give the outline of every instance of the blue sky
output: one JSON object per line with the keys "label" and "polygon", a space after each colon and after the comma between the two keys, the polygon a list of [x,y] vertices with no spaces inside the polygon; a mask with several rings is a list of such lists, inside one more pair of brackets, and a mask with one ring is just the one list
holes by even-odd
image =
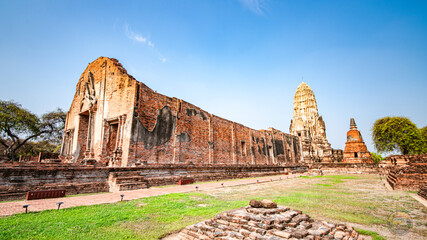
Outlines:
{"label": "blue sky", "polygon": [[374,120],[386,116],[407,116],[420,127],[427,125],[427,1],[353,0],[269,0],[153,1],[12,1],[0,0],[0,32],[0,71],[1,75],[0,98],[4,100],[13,99],[38,115],[60,107],[68,111],[79,76],[90,62],[101,56],[117,58],[134,77],[160,93],[186,100],[214,114],[256,129],[276,128],[288,133],[292,114],[293,96],[302,79],[311,86],[316,96],[319,112],[325,121],[328,139],[334,148],[344,148],[350,118],[354,117],[370,150],[374,151],[370,134]]}

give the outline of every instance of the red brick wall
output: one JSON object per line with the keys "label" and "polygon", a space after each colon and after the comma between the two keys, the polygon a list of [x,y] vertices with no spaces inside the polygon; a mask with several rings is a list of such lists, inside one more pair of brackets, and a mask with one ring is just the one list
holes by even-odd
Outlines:
{"label": "red brick wall", "polygon": [[310,170],[309,171],[310,174],[315,173],[313,174],[318,174],[320,168],[325,175],[332,174],[383,174],[385,170],[377,164],[373,163],[347,163],[337,162],[335,163],[314,163],[309,165]]}
{"label": "red brick wall", "polygon": [[[133,125],[132,133],[137,140],[132,141],[130,146],[133,160],[129,158],[129,162],[153,164],[187,163],[200,164],[240,164],[244,165],[253,164],[281,165],[300,162],[300,145],[298,137],[283,133],[277,130],[254,130],[237,123],[215,116],[189,103],[176,98],[172,98],[156,93],[141,83],[138,84],[137,96],[134,115],[137,123]],[[156,124],[160,126],[159,117],[159,111],[167,106],[175,120],[172,136],[164,143],[147,147],[146,142],[141,136],[156,131]],[[184,134],[188,139],[181,140]],[[147,130],[141,131],[141,127]]]}
{"label": "red brick wall", "polygon": [[27,191],[66,189],[66,195],[78,194],[81,193],[104,192],[108,192],[108,169],[104,168],[97,168],[66,164],[41,164],[37,163],[33,164],[13,164],[0,166],[0,200],[24,199]]}
{"label": "red brick wall", "polygon": [[24,199],[27,191],[67,189],[66,195],[82,193],[104,192],[109,191],[108,177],[111,172],[135,171],[139,171],[150,186],[156,186],[170,184],[176,184],[181,178],[192,178],[197,182],[236,178],[255,177],[282,174],[285,172],[304,172],[308,169],[305,165],[274,166],[252,165],[251,166],[241,165],[190,165],[186,164],[166,165],[152,165],[141,167],[130,167],[124,168],[91,166],[89,167],[73,164],[21,163],[13,163],[0,165],[0,201],[5,200]]}
{"label": "red brick wall", "polygon": [[427,184],[427,154],[422,155],[397,156],[393,156],[386,158],[386,161],[392,158],[398,162],[404,163],[407,159],[406,164],[396,165],[390,169],[387,179],[389,183],[393,189],[400,189],[404,190],[419,191],[420,187]]}
{"label": "red brick wall", "polygon": [[[183,163],[204,164],[254,164],[281,165],[300,162],[300,141],[298,137],[283,133],[275,129],[267,130],[254,130],[237,123],[215,116],[203,110],[192,104],[176,98],[171,98],[153,91],[143,83],[138,82],[126,72],[117,60],[101,57],[90,64],[82,75],[76,87],[76,94],[67,117],[66,132],[75,130],[73,148],[67,159],[77,155],[72,152],[77,151],[78,159],[74,157],[73,162],[78,162],[84,158],[87,148],[88,124],[87,117],[81,114],[88,114],[89,108],[93,111],[93,129],[92,138],[93,158],[99,162],[109,162],[112,158],[112,152],[115,145],[110,142],[118,137],[122,152],[114,164],[108,166],[133,166],[143,164],[168,164]],[[86,83],[90,83],[89,69],[93,76],[97,102],[90,108],[86,87]],[[121,117],[127,119],[118,125],[117,133],[111,129],[111,124]]]}

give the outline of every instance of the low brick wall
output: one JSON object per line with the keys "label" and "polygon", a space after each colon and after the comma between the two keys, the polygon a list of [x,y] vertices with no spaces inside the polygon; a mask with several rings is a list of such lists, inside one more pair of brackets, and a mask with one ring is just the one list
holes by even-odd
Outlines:
{"label": "low brick wall", "polygon": [[392,157],[398,161],[401,159],[410,159],[403,165],[397,165],[391,168],[387,176],[387,180],[393,189],[407,190],[412,191],[418,191],[422,186],[427,184],[427,154],[422,155],[402,156],[394,156]]}
{"label": "low brick wall", "polygon": [[225,179],[245,178],[252,177],[257,177],[273,175],[284,174],[286,168],[286,172],[305,172],[308,170],[307,166],[301,165],[276,166],[254,165],[249,165],[245,166],[239,165],[162,165],[158,166],[155,166],[119,168],[110,168],[110,172],[119,171],[141,171],[141,176],[145,177],[150,187],[151,186],[157,186],[175,184],[180,180],[184,178],[191,178],[195,180],[195,182],[210,181]]}
{"label": "low brick wall", "polygon": [[378,165],[374,163],[316,163],[308,165],[310,169],[309,172],[312,173],[317,173],[317,170],[320,169],[322,170],[323,174],[327,175],[328,174],[375,174],[381,173],[385,170],[383,169],[378,167]]}
{"label": "low brick wall", "polygon": [[108,185],[107,181],[108,177],[108,169],[67,164],[27,164],[20,163],[18,164],[9,164],[0,167],[0,200],[5,200],[24,199],[28,191],[45,190],[66,189],[66,194],[69,195],[83,193],[103,192],[108,191]]}
{"label": "low brick wall", "polygon": [[253,165],[244,166],[234,165],[166,165],[135,167],[122,167],[112,168],[96,166],[85,166],[74,164],[23,163],[13,163],[0,166],[0,200],[5,200],[24,199],[27,191],[43,190],[66,189],[68,195],[86,193],[104,192],[109,191],[109,175],[114,172],[133,171],[140,171],[140,176],[145,177],[149,186],[155,186],[175,184],[182,178],[193,178],[196,182],[226,179],[264,176],[282,174],[285,172],[303,172],[307,171],[307,166],[301,165],[275,166]]}
{"label": "low brick wall", "polygon": [[422,154],[424,155],[394,155],[386,157],[383,161],[380,162],[380,165],[383,166],[399,166],[408,165],[412,163],[427,162],[427,154]]}

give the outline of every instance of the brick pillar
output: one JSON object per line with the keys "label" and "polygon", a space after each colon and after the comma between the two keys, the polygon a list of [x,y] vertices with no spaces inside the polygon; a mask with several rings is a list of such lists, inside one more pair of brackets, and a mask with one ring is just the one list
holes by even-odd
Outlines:
{"label": "brick pillar", "polygon": [[288,157],[287,150],[288,150],[286,146],[287,144],[286,145],[286,140],[283,133],[281,134],[283,146],[284,152],[284,158],[285,164],[287,164],[289,160]]}
{"label": "brick pillar", "polygon": [[267,166],[269,163],[269,153],[267,141],[266,132],[264,132],[264,147],[266,162]]}
{"label": "brick pillar", "polygon": [[173,133],[173,144],[172,142],[173,150],[173,155],[172,164],[174,164],[180,162],[180,157],[179,153],[180,149],[180,144],[182,143],[177,144],[177,134],[176,134],[178,127],[179,115],[181,111],[182,104],[182,100],[181,99],[177,99],[176,106],[177,110],[176,117],[176,122],[175,127]]}
{"label": "brick pillar", "polygon": [[255,165],[256,164],[255,159],[254,152],[251,150],[255,148],[253,147],[254,145],[253,138],[254,140],[253,134],[251,129],[250,132],[250,137],[249,135],[250,139],[250,151],[249,149],[251,156],[251,164]]}
{"label": "brick pillar", "polygon": [[92,142],[93,132],[92,134],[93,128],[93,114],[94,114],[93,110],[89,110],[88,126],[87,139],[87,149],[85,154],[85,158],[88,159],[93,159],[94,155],[93,151]]}
{"label": "brick pillar", "polygon": [[209,119],[209,136],[208,149],[209,159],[208,163],[210,164],[214,164],[214,136],[213,116],[214,115],[210,114]]}
{"label": "brick pillar", "polygon": [[302,142],[301,138],[299,138],[300,150],[300,159],[303,164],[304,162],[304,156],[302,152]]}
{"label": "brick pillar", "polygon": [[277,158],[274,156],[277,155],[275,144],[274,134],[274,130],[271,130],[271,139],[273,152],[273,156],[271,156],[273,161],[272,164],[277,164]]}
{"label": "brick pillar", "polygon": [[290,150],[291,154],[291,162],[294,163],[295,163],[295,159],[296,155],[295,157],[294,146],[293,147],[294,143],[294,138],[292,135],[291,139],[291,143],[290,147],[291,151]]}
{"label": "brick pillar", "polygon": [[235,125],[233,121],[232,123],[232,148],[233,164],[238,164],[237,160],[236,151],[236,147],[235,140],[236,142],[235,129]]}

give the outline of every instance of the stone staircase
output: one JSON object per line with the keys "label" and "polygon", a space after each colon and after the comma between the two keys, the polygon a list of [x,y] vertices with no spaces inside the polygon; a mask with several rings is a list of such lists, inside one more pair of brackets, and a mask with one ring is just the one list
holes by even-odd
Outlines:
{"label": "stone staircase", "polygon": [[133,190],[149,188],[149,185],[145,178],[144,176],[143,178],[141,171],[118,171],[116,172],[110,172],[109,175],[109,182],[110,192],[115,192]]}

